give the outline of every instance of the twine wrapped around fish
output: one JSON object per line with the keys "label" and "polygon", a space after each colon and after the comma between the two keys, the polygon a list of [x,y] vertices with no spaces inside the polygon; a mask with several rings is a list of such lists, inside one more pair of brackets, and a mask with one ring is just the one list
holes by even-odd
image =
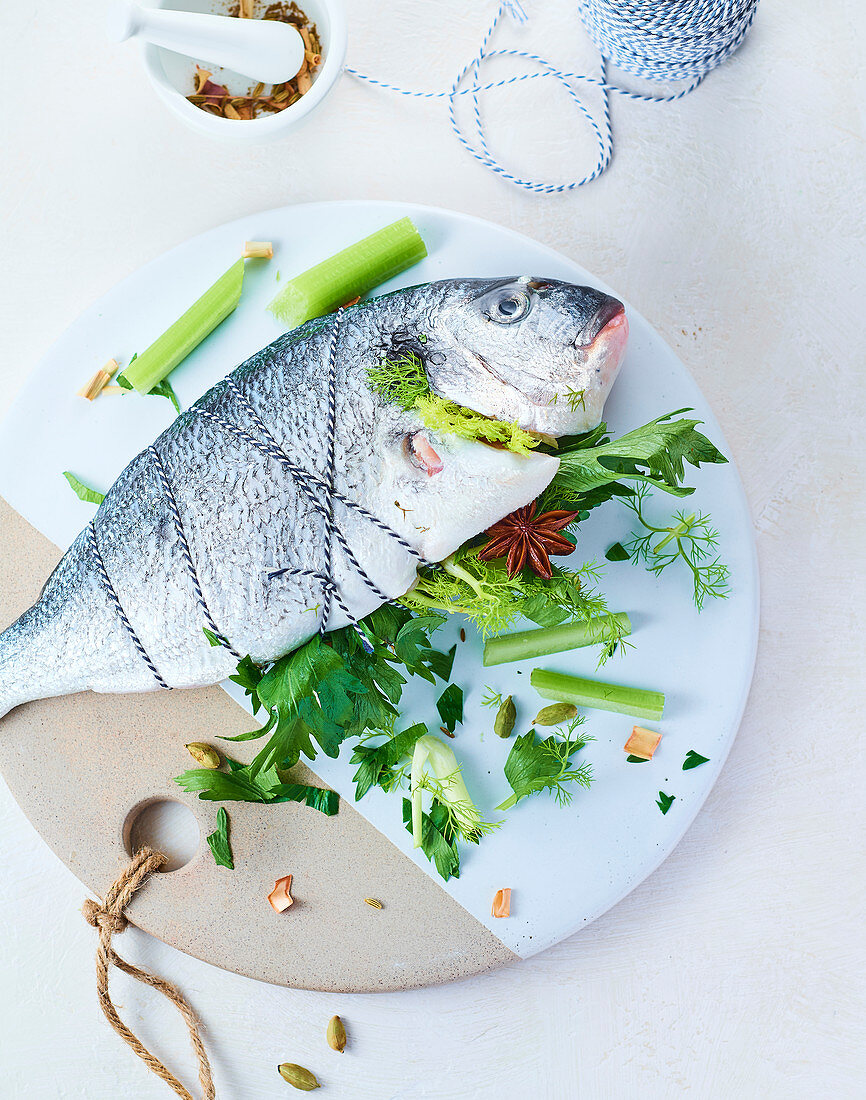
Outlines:
{"label": "twine wrapped around fish", "polygon": [[[334,499],[362,515],[395,541],[421,564],[426,564],[425,559],[399,534],[361,506],[337,491],[335,486],[336,406],[336,353],[343,312],[342,307],[334,315],[328,347],[326,439],[326,466],[324,479],[295,464],[276,441],[267,426],[232,378],[227,378],[227,384],[251,418],[262,438],[257,438],[242,428],[207,410],[202,410],[200,415],[211,420],[231,435],[240,437],[262,453],[281,462],[324,520],[323,563],[321,571],[291,568],[276,569],[268,573],[268,578],[303,575],[319,582],[322,594],[319,633],[325,635],[332,601],[336,602],[358,634],[365,648],[371,649],[369,642],[342,598],[332,575],[333,544],[335,539],[360,578],[383,603],[390,601],[365,571],[334,521]],[[217,627],[204,596],[171,484],[157,449],[152,445],[147,452],[151,459],[172,518],[182,557],[206,625],[217,640],[240,662],[241,656]],[[86,530],[101,581],[120,621],[160,688],[171,690],[151,658],[125,612],[103,562],[96,536],[95,526],[92,520]]]}
{"label": "twine wrapped around fish", "polygon": [[[684,97],[700,85],[707,75],[739,49],[751,26],[759,0],[576,0],[579,16],[601,56],[601,77],[559,70],[535,53],[510,49],[487,49],[506,13],[520,26],[529,19],[519,0],[502,0],[476,55],[460,72],[448,91],[424,92],[405,89],[348,67],[346,72],[369,84],[410,98],[447,99],[451,129],[464,148],[488,169],[517,186],[538,194],[553,194],[575,190],[598,178],[608,168],[615,150],[609,105],[611,92],[641,102],[671,102]],[[581,178],[554,183],[517,176],[491,153],[481,111],[480,94],[529,80],[553,79],[564,89],[592,129],[597,149],[595,166]],[[642,79],[657,82],[689,81],[685,87],[661,94],[637,93],[609,80],[607,69],[609,63]],[[481,83],[482,68],[495,59],[512,59],[530,70],[496,82]],[[601,93],[601,112],[594,113],[578,94],[582,84],[597,88]],[[463,96],[470,96],[472,121],[468,128],[457,118],[457,106]]]}

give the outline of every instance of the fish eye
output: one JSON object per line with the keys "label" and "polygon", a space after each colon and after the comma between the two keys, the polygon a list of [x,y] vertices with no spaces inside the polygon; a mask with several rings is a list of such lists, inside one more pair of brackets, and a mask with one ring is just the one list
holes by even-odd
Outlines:
{"label": "fish eye", "polygon": [[487,312],[490,319],[501,324],[511,324],[521,320],[528,314],[531,304],[530,296],[523,290],[507,289],[499,292],[491,301]]}

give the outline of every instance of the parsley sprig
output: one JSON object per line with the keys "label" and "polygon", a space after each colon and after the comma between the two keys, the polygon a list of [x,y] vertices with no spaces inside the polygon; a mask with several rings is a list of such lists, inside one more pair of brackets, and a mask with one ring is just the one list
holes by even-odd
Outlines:
{"label": "parsley sprig", "polygon": [[[424,724],[416,724],[411,727],[393,735],[381,743],[381,732],[375,731],[355,745],[351,763],[358,763],[359,767],[353,778],[356,785],[355,797],[358,801],[376,784],[387,792],[399,787],[408,779],[411,756],[416,742],[428,732]],[[372,739],[378,743],[372,744]]]}
{"label": "parsley sprig", "polygon": [[432,648],[430,634],[445,621],[442,615],[415,616],[406,609],[387,604],[363,619],[364,640],[351,627],[331,632],[323,640],[319,635],[263,670],[246,656],[231,679],[245,690],[255,714],[264,707],[268,716],[263,727],[229,740],[267,740],[250,764],[232,766],[230,773],[196,768],[175,779],[185,790],[198,792],[201,799],[236,800],[268,803],[289,800],[307,800],[306,791],[288,789],[302,786],[285,783],[283,773],[295,765],[302,755],[313,761],[319,751],[336,758],[346,737],[392,730],[408,675],[417,675],[431,682],[450,669],[453,656]]}
{"label": "parsley sprig", "polygon": [[580,714],[568,724],[566,733],[561,740],[555,733],[544,739],[539,738],[534,729],[515,739],[504,767],[505,776],[514,793],[496,808],[505,812],[525,797],[546,790],[552,791],[558,804],[567,805],[571,800],[573,783],[588,789],[592,779],[591,765],[586,762],[575,766],[571,758],[592,739],[584,735],[573,736],[585,718]]}
{"label": "parsley sprig", "polygon": [[560,455],[560,468],[541,500],[541,510],[564,507],[577,508],[586,512],[613,497],[630,497],[638,484],[654,487],[679,497],[691,495],[695,489],[684,484],[686,462],[696,467],[706,463],[726,463],[726,459],[707,437],[696,430],[701,421],[686,418],[673,419],[688,409],[681,409],[665,415],[614,440],[608,438],[605,424],[579,436],[559,440],[556,453]]}
{"label": "parsley sprig", "polygon": [[[447,813],[441,804],[434,801],[428,813],[421,812],[421,843],[418,845],[436,867],[441,877],[446,881],[452,877],[458,878],[460,873],[460,859],[456,841],[456,833]],[[409,832],[413,832],[413,810],[412,801],[408,798],[403,798],[403,823]]]}
{"label": "parsley sprig", "polygon": [[300,802],[331,817],[338,812],[339,797],[336,791],[311,785],[296,783],[280,769],[273,768],[259,773],[253,778],[248,767],[230,758],[225,758],[229,768],[228,772],[209,769],[191,769],[174,779],[187,792],[198,793],[200,799],[208,801],[240,801],[265,804]]}

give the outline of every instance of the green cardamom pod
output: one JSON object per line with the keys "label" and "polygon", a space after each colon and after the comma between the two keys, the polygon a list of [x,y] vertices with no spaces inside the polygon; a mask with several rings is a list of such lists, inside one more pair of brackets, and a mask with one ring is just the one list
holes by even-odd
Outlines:
{"label": "green cardamom pod", "polygon": [[296,1064],[290,1063],[283,1063],[277,1067],[279,1072],[283,1079],[295,1088],[302,1091],[311,1091],[321,1087],[316,1077],[308,1070]]}
{"label": "green cardamom pod", "polygon": [[222,761],[220,754],[216,748],[203,742],[190,743],[185,746],[194,760],[204,768],[212,770],[218,769],[221,765]]}
{"label": "green cardamom pod", "polygon": [[514,729],[516,718],[516,708],[511,695],[504,699],[499,708],[494,723],[494,733],[501,738],[506,738],[510,737]]}
{"label": "green cardamom pod", "polygon": [[554,726],[574,718],[578,713],[578,708],[572,703],[559,702],[551,704],[542,708],[535,717],[532,724],[540,726]]}
{"label": "green cardamom pod", "polygon": [[347,1038],[345,1028],[341,1019],[337,1014],[331,1018],[327,1027],[326,1036],[328,1044],[332,1049],[339,1052],[343,1052],[346,1046]]}

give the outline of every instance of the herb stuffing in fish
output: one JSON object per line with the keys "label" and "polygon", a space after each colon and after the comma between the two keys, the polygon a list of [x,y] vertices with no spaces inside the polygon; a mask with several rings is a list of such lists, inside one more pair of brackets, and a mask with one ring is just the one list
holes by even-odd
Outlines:
{"label": "herb stuffing in fish", "polygon": [[[597,425],[624,353],[628,326],[621,303],[596,290],[551,280],[524,277],[441,281],[396,292],[289,331],[217,384],[128,465],[47,582],[37,603],[0,636],[0,714],[31,699],[82,691],[129,692],[213,684],[233,671],[241,654],[267,665],[315,635],[327,608],[326,631],[335,630],[408,591],[416,579],[419,561],[440,562],[472,537],[540,495],[557,473],[559,458],[524,448],[524,453],[431,427],[417,409],[388,400],[370,383],[370,372],[381,362],[411,355],[420,363],[434,397],[530,432],[555,436],[583,432]],[[334,499],[330,566],[323,558],[328,526],[329,437],[332,441]],[[333,366],[333,436],[329,432],[329,362]],[[206,630],[224,644],[211,645]]]}

